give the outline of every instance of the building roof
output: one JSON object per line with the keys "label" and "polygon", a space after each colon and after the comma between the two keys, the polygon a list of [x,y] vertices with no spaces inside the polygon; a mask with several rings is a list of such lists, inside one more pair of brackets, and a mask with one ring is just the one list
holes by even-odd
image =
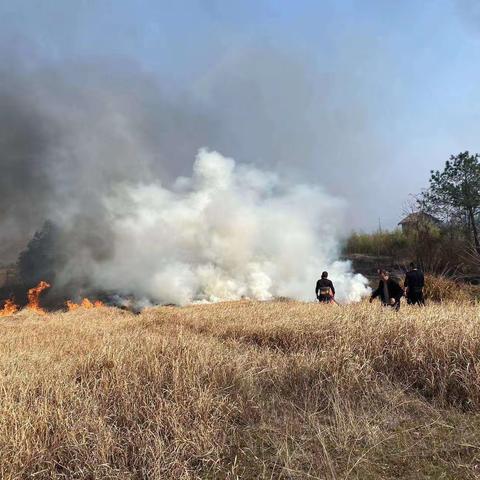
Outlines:
{"label": "building roof", "polygon": [[428,222],[436,224],[441,224],[441,221],[435,217],[427,213],[423,212],[416,212],[408,215],[402,220],[397,225],[402,225],[417,224],[420,222]]}

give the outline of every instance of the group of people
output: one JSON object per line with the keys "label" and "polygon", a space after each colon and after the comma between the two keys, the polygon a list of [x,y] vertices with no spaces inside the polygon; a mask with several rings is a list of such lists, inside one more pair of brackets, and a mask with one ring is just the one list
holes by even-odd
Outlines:
{"label": "group of people", "polygon": [[[423,293],[424,283],[424,274],[414,263],[410,263],[410,268],[405,276],[403,288],[393,279],[392,279],[387,271],[382,269],[378,269],[379,281],[378,287],[372,293],[370,299],[371,303],[375,298],[379,298],[383,305],[391,307],[398,311],[400,307],[401,298],[405,296],[409,305],[425,305]],[[333,283],[328,277],[328,272],[324,271],[321,276],[321,279],[317,280],[315,291],[318,301],[322,303],[330,303],[335,302],[335,289]]]}

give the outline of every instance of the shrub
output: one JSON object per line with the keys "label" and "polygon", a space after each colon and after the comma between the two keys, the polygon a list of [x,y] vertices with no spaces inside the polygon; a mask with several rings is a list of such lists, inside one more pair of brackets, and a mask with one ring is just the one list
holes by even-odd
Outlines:
{"label": "shrub", "polygon": [[365,233],[353,233],[347,240],[345,247],[345,252],[380,256],[388,256],[399,257],[407,250],[409,242],[407,237],[403,234],[401,230],[397,229],[393,231],[380,231],[369,234]]}
{"label": "shrub", "polygon": [[463,284],[452,279],[442,276],[426,275],[424,293],[426,299],[437,302],[447,301],[466,302],[474,300],[475,296],[475,289],[468,285]]}

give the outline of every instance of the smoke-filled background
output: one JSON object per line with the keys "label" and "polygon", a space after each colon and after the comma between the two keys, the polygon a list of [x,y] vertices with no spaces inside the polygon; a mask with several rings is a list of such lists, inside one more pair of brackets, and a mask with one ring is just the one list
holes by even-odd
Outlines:
{"label": "smoke-filled background", "polygon": [[431,168],[439,167],[451,152],[468,149],[475,151],[479,131],[480,29],[477,3],[465,0],[386,2],[369,1],[279,2],[260,1],[224,2],[201,0],[174,2],[73,2],[5,0],[0,1],[0,150],[2,202],[0,208],[0,265],[14,262],[36,232],[42,231],[29,250],[37,254],[23,259],[24,270],[35,276],[50,276],[58,289],[78,294],[101,288],[164,302],[183,303],[193,300],[281,295],[311,299],[313,282],[323,268],[332,269],[344,298],[358,298],[364,290],[361,279],[350,276],[347,265],[336,262],[342,236],[352,228],[391,227],[399,220],[405,199],[425,186]]}
{"label": "smoke-filled background", "polygon": [[[264,299],[281,296],[309,299],[313,297],[313,282],[323,269],[330,268],[338,287],[340,300],[358,300],[366,292],[364,279],[349,272],[349,264],[338,261],[340,232],[345,231],[343,226],[345,205],[312,183],[301,182],[280,170],[264,169],[229,159],[218,153],[197,149],[198,145],[221,136],[222,125],[186,99],[167,99],[153,77],[134,71],[135,65],[123,64],[119,66],[91,64],[64,69],[52,68],[3,72],[6,87],[2,102],[2,159],[6,174],[3,180],[9,201],[4,204],[2,236],[3,258],[13,260],[36,230],[40,232],[20,257],[20,269],[25,282],[32,285],[45,278],[53,284],[53,294],[75,298],[95,292],[114,292],[120,298],[133,295],[139,303],[154,302],[184,304],[194,301],[212,301],[246,297]],[[88,67],[88,82],[82,69]]]}

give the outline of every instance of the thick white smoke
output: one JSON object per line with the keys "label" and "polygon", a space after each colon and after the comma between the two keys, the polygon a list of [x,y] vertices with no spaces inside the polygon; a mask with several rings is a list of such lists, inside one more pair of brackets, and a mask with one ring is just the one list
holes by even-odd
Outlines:
{"label": "thick white smoke", "polygon": [[170,190],[157,183],[134,185],[122,184],[105,201],[114,234],[113,257],[94,265],[94,281],[100,289],[109,289],[162,303],[185,304],[196,301],[232,300],[246,297],[264,300],[282,296],[305,300],[314,300],[314,285],[322,270],[327,270],[337,289],[337,298],[341,301],[356,301],[367,293],[366,278],[352,273],[348,262],[337,261],[339,228],[343,202],[333,199],[316,187],[305,185],[292,185],[275,175],[247,165],[240,165],[216,152],[201,150],[196,158],[192,178],[179,177]]}

